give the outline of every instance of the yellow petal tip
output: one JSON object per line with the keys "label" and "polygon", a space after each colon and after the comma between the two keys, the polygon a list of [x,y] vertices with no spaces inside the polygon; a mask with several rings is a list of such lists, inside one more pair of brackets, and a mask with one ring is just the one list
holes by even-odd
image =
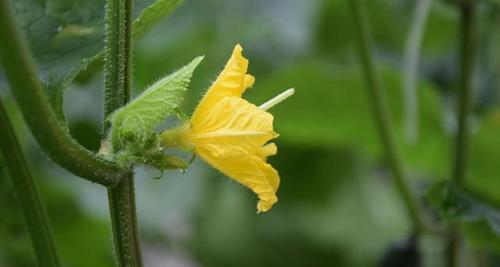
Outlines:
{"label": "yellow petal tip", "polygon": [[239,43],[235,45],[233,52],[233,54],[236,53],[241,53],[243,49],[241,45]]}
{"label": "yellow petal tip", "polygon": [[267,201],[265,201],[261,199],[257,204],[257,214],[262,213],[269,211],[272,207],[277,201],[278,200],[277,197],[274,196],[273,198]]}
{"label": "yellow petal tip", "polygon": [[247,88],[252,87],[255,81],[255,77],[249,74],[246,74],[244,80],[244,87]]}

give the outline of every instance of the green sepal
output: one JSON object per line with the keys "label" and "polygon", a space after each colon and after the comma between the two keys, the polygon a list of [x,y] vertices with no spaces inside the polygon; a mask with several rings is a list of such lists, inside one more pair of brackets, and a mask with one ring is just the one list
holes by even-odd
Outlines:
{"label": "green sepal", "polygon": [[180,105],[189,84],[193,72],[204,57],[197,57],[188,64],[177,71],[156,82],[148,88],[138,97],[125,106],[113,113],[110,118],[112,126],[110,135],[113,150],[115,153],[131,143],[136,147],[147,146],[146,143],[154,132],[156,127],[164,121],[166,117],[172,113]]}
{"label": "green sepal", "polygon": [[175,72],[159,80],[149,87],[143,93],[128,104],[112,114],[108,119],[111,123],[111,129],[107,139],[111,144],[111,155],[122,168],[131,168],[136,164],[143,164],[155,167],[161,170],[166,169],[186,169],[189,164],[182,160],[174,156],[165,155],[160,140],[159,134],[155,131],[157,126],[165,120],[167,116],[178,112],[178,108],[183,98],[191,79],[193,72],[203,58],[200,56],[191,61],[191,62]]}
{"label": "green sepal", "polygon": [[135,143],[130,143],[117,153],[115,155],[115,159],[119,166],[123,168],[132,168],[136,164],[142,164],[154,167],[160,170],[169,169],[174,169],[185,170],[192,161],[187,162],[180,158],[172,155],[166,155],[160,143],[159,135],[157,133],[153,133],[143,145],[139,145]]}

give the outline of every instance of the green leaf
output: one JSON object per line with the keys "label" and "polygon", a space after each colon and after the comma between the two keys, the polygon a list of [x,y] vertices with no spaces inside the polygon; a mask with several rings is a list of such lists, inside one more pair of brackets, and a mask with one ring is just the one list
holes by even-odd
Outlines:
{"label": "green leaf", "polygon": [[485,248],[494,249],[500,252],[500,212],[482,199],[470,192],[458,188],[452,185],[448,182],[440,182],[431,187],[426,196],[427,201],[431,206],[437,210],[443,220],[447,223],[456,224],[460,225],[460,227],[467,235],[472,244],[478,248]]}
{"label": "green leaf", "polygon": [[500,188],[500,179],[498,179],[500,172],[500,144],[498,141],[500,134],[500,111],[497,110],[485,116],[479,125],[478,130],[471,136],[470,149],[470,162],[467,170],[466,181],[465,180],[467,187],[482,195],[492,201],[498,206],[500,206],[500,196],[498,193],[498,188]]}
{"label": "green leaf", "polygon": [[[58,0],[13,0],[12,4],[17,21],[25,35],[39,71],[40,77],[44,84],[48,97],[60,120],[64,122],[64,117],[62,107],[63,91],[81,71],[85,70],[91,62],[101,57],[104,44],[104,2],[100,0],[78,0],[74,1]],[[135,18],[133,36],[138,38],[150,29],[162,18],[168,16],[183,0],[134,0],[134,14]],[[0,76],[0,86],[5,79]]]}
{"label": "green leaf", "polygon": [[111,133],[112,142],[114,151],[115,149],[131,143],[141,146],[144,146],[154,133],[156,127],[164,121],[166,117],[174,111],[179,105],[183,98],[184,94],[187,90],[193,72],[204,57],[197,57],[187,65],[175,72],[156,82],[147,89],[138,97],[112,114],[110,119],[112,124]]}
{"label": "green leaf", "polygon": [[498,212],[488,205],[482,202],[463,190],[458,188],[447,182],[439,182],[432,186],[427,194],[426,198],[428,202],[432,207],[436,208],[443,218],[448,221],[456,223],[476,221],[492,217]]}
{"label": "green leaf", "polygon": [[153,28],[162,18],[167,17],[185,0],[158,0],[152,4],[148,7],[143,10],[137,19],[133,22],[133,35],[134,39],[138,39]]}
{"label": "green leaf", "polygon": [[474,222],[462,224],[460,228],[466,235],[468,239],[474,248],[479,249],[490,251],[493,250],[500,253],[500,239],[497,232],[493,231],[488,222],[484,221],[480,221],[478,222]]}

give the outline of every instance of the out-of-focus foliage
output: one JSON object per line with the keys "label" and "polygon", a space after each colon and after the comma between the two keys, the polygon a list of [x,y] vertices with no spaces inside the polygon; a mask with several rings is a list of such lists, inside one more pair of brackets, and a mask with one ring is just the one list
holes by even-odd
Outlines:
{"label": "out-of-focus foliage", "polygon": [[496,205],[500,207],[500,198],[498,189],[500,185],[500,166],[498,163],[498,159],[500,159],[500,142],[498,142],[498,137],[500,134],[500,112],[496,110],[489,114],[485,115],[478,126],[477,132],[474,135],[471,146],[471,157],[469,177],[467,181],[470,186],[480,192],[487,195],[490,198],[495,201]]}
{"label": "out-of-focus foliage", "polygon": [[[312,148],[306,149],[300,146],[284,146],[273,163],[281,172],[281,176],[286,178],[280,189],[280,201],[268,216],[256,216],[251,208],[253,201],[243,188],[234,188],[235,184],[219,183],[209,187],[201,215],[198,219],[197,238],[192,242],[196,253],[206,266],[294,266],[335,264],[341,266],[367,266],[378,260],[391,241],[402,237],[408,228],[407,223],[403,216],[396,215],[402,211],[396,195],[388,181],[377,175],[371,179],[363,179],[367,173],[360,172],[359,165],[364,165],[363,161],[346,150],[334,152],[328,149]],[[386,207],[385,211],[376,212],[377,205]],[[218,182],[215,177],[206,183]],[[391,217],[392,221],[385,221],[385,217]],[[352,238],[360,235],[364,238]],[[358,226],[352,227],[353,221]]]}
{"label": "out-of-focus foliage", "polygon": [[[248,94],[256,97],[258,103],[275,94],[284,88],[292,86],[299,87],[292,105],[285,104],[281,107],[276,108],[275,114],[277,118],[291,116],[293,120],[276,120],[276,124],[282,136],[282,141],[309,146],[338,148],[343,147],[352,148],[364,153],[368,156],[379,158],[383,152],[378,140],[378,133],[375,127],[375,121],[371,119],[373,112],[361,69],[354,67],[340,67],[324,62],[301,62],[282,71],[276,71],[272,77],[257,84],[254,92]],[[447,136],[441,123],[441,110],[436,88],[432,84],[423,82],[419,88],[421,127],[419,133],[420,138],[416,144],[406,145],[402,138],[403,108],[401,91],[400,72],[390,67],[381,69],[381,74],[385,85],[386,93],[399,136],[400,146],[404,148],[405,156],[415,169],[437,175],[444,175],[447,170],[443,162],[447,161],[449,154],[448,149]]]}
{"label": "out-of-focus foliage", "polygon": [[[188,1],[169,18],[135,44],[134,94],[138,95],[152,83],[196,56],[204,53],[206,59],[197,69],[181,109],[189,114],[220,70],[235,43],[241,43],[250,62],[250,72],[256,76],[256,83],[244,96],[258,105],[291,86],[296,88],[296,95],[270,110],[275,115],[275,128],[278,133],[278,155],[269,159],[279,171],[282,179],[276,206],[267,214],[256,215],[252,193],[197,161],[184,173],[167,172],[161,180],[150,179],[158,176],[157,171],[139,168],[137,172],[138,215],[146,266],[374,266],[395,261],[402,253],[399,244],[410,244],[419,247],[422,266],[443,266],[445,243],[439,238],[423,238],[412,243],[407,242],[411,229],[399,194],[394,188],[377,132],[364,76],[359,62],[349,0],[288,0],[268,1],[201,0]],[[414,143],[407,142],[403,136],[402,57],[415,1],[381,0],[366,0],[376,52],[376,62],[390,108],[398,143],[413,185],[435,221],[458,224],[468,246],[484,254],[493,267],[500,248],[498,216],[500,182],[500,126],[498,113],[500,57],[499,5],[494,1],[477,1],[479,41],[474,79],[474,106],[467,180],[472,192],[455,191],[442,182],[450,178],[454,150],[456,86],[459,49],[459,11],[454,1],[433,0],[423,40],[418,86],[419,100],[419,120],[418,140]],[[84,145],[95,151],[99,148],[102,79],[99,63],[88,65],[84,58],[91,58],[102,49],[102,1],[34,1],[16,1],[17,9],[31,14],[23,25],[31,27],[30,45],[46,83],[57,84],[88,66],[66,92],[64,107],[71,132]],[[62,259],[69,266],[111,266],[111,238],[105,192],[58,169],[43,158],[29,135],[23,135],[30,161],[43,192]],[[14,204],[15,200],[5,175],[0,176],[0,265],[32,266],[32,255],[20,213]],[[152,1],[138,1],[135,8],[136,14]],[[169,127],[176,122],[170,118],[164,127]],[[81,250],[88,252],[83,258],[76,254]],[[16,115],[15,107],[9,106],[10,113]],[[19,129],[22,124],[17,117],[16,124]],[[37,30],[48,26],[50,31]]]}
{"label": "out-of-focus foliage", "polygon": [[0,255],[0,264],[5,265],[15,263],[21,266],[29,266],[32,262],[32,249],[29,242],[29,237],[24,228],[23,218],[21,216],[21,211],[14,205],[9,204],[15,202],[15,198],[13,193],[5,170],[1,167],[0,180],[0,207],[3,215],[0,218],[0,244],[2,244]]}
{"label": "out-of-focus foliage", "polygon": [[[42,195],[46,205],[58,250],[63,262],[71,266],[112,266],[113,262],[112,248],[108,231],[107,221],[100,218],[94,218],[83,211],[81,205],[67,189],[50,182],[41,187]],[[35,261],[28,234],[25,227],[20,207],[17,203],[16,195],[6,174],[2,173],[0,177],[0,194],[1,198],[0,207],[2,211],[0,222],[0,252],[0,266],[33,266]],[[81,257],[81,251],[86,251],[87,256]],[[44,185],[38,181],[38,185]],[[47,178],[38,176],[37,178]]]}
{"label": "out-of-focus foliage", "polygon": [[461,190],[445,182],[437,184],[429,190],[427,197],[428,201],[441,215],[447,221],[459,224],[470,238],[472,245],[484,249],[500,251],[500,239],[497,237],[500,236],[500,214],[497,209],[486,204],[475,196]]}

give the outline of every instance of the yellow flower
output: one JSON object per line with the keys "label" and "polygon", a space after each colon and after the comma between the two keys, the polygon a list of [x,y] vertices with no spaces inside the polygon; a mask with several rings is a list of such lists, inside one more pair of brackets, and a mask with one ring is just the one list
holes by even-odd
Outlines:
{"label": "yellow flower", "polygon": [[258,212],[266,212],[278,201],[276,194],[280,180],[278,173],[270,164],[266,163],[267,157],[277,153],[276,144],[267,142],[279,136],[273,129],[273,116],[265,110],[267,108],[258,107],[241,98],[245,90],[253,85],[255,79],[252,75],[247,74],[248,60],[242,56],[242,49],[241,45],[236,45],[232,54],[224,69],[206,93],[194,112],[190,122],[179,129],[162,133],[162,143],[167,146],[176,145],[193,148],[195,153],[208,163],[229,177],[237,181],[250,189],[259,196],[257,207]]}

